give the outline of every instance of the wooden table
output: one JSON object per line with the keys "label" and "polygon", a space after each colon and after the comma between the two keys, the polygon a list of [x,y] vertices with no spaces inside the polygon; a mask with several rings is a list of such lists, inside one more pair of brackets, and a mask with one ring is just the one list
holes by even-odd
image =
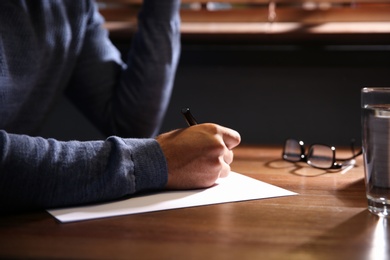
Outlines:
{"label": "wooden table", "polygon": [[46,212],[40,212],[0,217],[0,258],[45,259],[59,258],[66,259],[235,259],[383,259],[389,255],[389,226],[386,219],[377,217],[368,212],[364,184],[364,174],[361,155],[358,159],[356,167],[346,172],[327,172],[313,169],[304,164],[297,165],[281,161],[281,147],[266,147],[242,146],[235,149],[235,161],[232,165],[232,170],[300,194],[296,196],[248,201],[132,215],[65,224],[60,224]]}

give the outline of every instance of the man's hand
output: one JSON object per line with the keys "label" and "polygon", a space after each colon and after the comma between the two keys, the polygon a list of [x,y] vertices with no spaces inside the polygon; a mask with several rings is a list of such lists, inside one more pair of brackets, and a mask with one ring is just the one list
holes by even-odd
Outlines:
{"label": "man's hand", "polygon": [[168,181],[166,187],[168,189],[184,189],[203,188],[212,186],[219,177],[226,177],[230,171],[230,165],[233,160],[233,154],[232,149],[240,143],[241,139],[239,133],[231,129],[214,124],[208,123],[195,125],[184,129],[175,130],[161,135],[156,138],[159,143],[166,158],[168,166]]}

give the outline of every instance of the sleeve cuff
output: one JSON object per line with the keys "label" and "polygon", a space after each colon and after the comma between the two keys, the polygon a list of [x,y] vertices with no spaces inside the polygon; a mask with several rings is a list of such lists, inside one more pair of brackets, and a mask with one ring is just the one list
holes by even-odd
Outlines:
{"label": "sleeve cuff", "polygon": [[134,165],[135,187],[135,191],[138,192],[142,191],[149,190],[163,189],[168,181],[168,173],[166,160],[164,155],[158,142],[154,139],[137,139],[136,143],[133,138],[131,142],[133,147],[132,158]]}

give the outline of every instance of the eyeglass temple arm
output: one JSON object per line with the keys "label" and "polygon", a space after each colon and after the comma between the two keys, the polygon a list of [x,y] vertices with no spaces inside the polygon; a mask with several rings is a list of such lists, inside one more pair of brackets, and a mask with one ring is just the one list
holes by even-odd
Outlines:
{"label": "eyeglass temple arm", "polygon": [[358,156],[362,154],[362,149],[359,150],[359,152],[355,153],[355,139],[352,139],[351,142],[351,148],[353,156],[351,158],[357,157]]}
{"label": "eyeglass temple arm", "polygon": [[347,158],[340,159],[338,158],[335,160],[340,161],[346,161],[351,160],[358,156],[362,154],[362,149],[360,149],[356,154],[355,151],[355,139],[352,139],[351,141],[351,145],[350,145],[352,152],[353,155],[351,157]]}

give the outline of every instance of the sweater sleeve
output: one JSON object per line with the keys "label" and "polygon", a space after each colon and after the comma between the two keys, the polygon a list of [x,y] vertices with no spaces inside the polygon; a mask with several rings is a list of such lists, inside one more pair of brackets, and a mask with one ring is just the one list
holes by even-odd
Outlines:
{"label": "sweater sleeve", "polygon": [[113,200],[142,191],[160,189],[165,186],[167,179],[167,168],[164,156],[157,142],[153,139],[124,139],[112,136],[103,141],[94,141],[82,142],[74,141],[62,142],[52,139],[11,134],[0,130],[0,212],[50,208],[76,205]]}
{"label": "sweater sleeve", "polygon": [[180,19],[179,12],[180,0],[145,0],[138,17],[138,28],[133,38],[129,52],[122,63],[122,57],[109,40],[107,31],[103,27],[104,20],[98,12],[95,5],[91,5],[87,14],[88,22],[82,48],[68,88],[67,94],[80,110],[106,135],[119,135],[125,137],[152,137],[157,134],[161,125],[166,112],[171,94],[180,51]]}

